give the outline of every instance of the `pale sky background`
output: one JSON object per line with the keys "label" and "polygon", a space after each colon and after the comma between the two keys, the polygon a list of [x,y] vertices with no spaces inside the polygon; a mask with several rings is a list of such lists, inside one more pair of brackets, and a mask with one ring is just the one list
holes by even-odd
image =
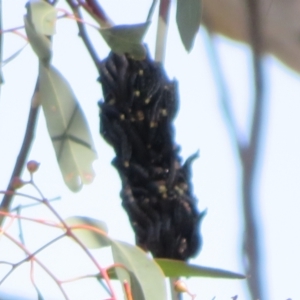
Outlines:
{"label": "pale sky background", "polygon": [[[230,137],[219,106],[218,95],[207,56],[202,29],[196,40],[194,48],[190,54],[186,53],[180,41],[175,23],[174,7],[172,8],[165,66],[169,77],[179,80],[180,97],[180,110],[176,120],[176,141],[182,148],[181,155],[186,158],[200,148],[200,158],[193,164],[193,176],[194,190],[199,202],[200,210],[208,209],[202,228],[204,242],[201,254],[190,262],[202,265],[226,269],[242,273],[243,269],[239,258],[241,238],[240,193],[239,187],[240,169]],[[299,76],[286,68],[271,56],[265,60],[268,77],[267,81],[268,113],[264,139],[265,145],[261,169],[259,197],[259,209],[262,221],[261,232],[267,270],[265,285],[271,300],[300,299],[299,276],[300,264],[299,217],[300,203],[300,141],[299,137],[300,119],[300,85]],[[63,217],[82,215],[94,217],[107,223],[110,236],[134,244],[133,234],[119,196],[121,186],[117,171],[109,164],[114,155],[111,147],[106,144],[98,133],[99,124],[97,101],[102,98],[97,72],[78,34],[75,22],[70,20],[58,20],[57,33],[54,38],[53,63],[70,82],[88,119],[99,157],[94,166],[97,176],[94,182],[75,195],[64,186],[46,128],[43,112],[40,113],[35,141],[29,157],[41,163],[40,169],[36,175],[36,182],[47,198],[61,196],[54,206]],[[37,58],[28,45],[21,54],[3,69],[5,82],[1,90],[0,109],[0,191],[6,188],[22,140],[37,74]],[[218,37],[218,49],[229,88],[235,115],[238,122],[240,135],[247,140],[248,117],[252,100],[249,50],[246,46]],[[85,268],[87,273],[93,272],[86,259],[70,241],[64,241],[50,248],[40,255],[55,272],[65,278],[72,277]],[[231,280],[201,279],[189,279],[188,284],[191,291],[197,294],[199,300],[229,300],[237,294],[240,300],[247,299],[243,281]],[[100,0],[115,24],[138,23],[145,21],[151,1],[131,0],[123,1]],[[29,280],[29,265],[23,265],[0,288],[0,292],[12,292],[33,299],[37,298]],[[3,0],[4,29],[22,25],[25,0]],[[24,223],[25,242],[31,250],[50,240],[57,233],[31,223]],[[99,299],[102,289],[96,283],[84,281],[69,286],[70,299]],[[62,299],[61,294],[53,284],[37,270],[38,284],[47,299]],[[21,252],[2,237],[0,241],[0,260],[17,260],[24,257]],[[4,59],[24,45],[24,41],[16,35],[6,34],[4,40]],[[24,215],[47,219],[54,218],[45,208],[36,207],[24,210]],[[91,29],[91,35],[102,59],[107,55],[108,49],[97,32]],[[156,17],[145,39],[153,56],[156,30]],[[108,256],[97,254],[104,266],[109,264]],[[28,203],[25,199],[16,198],[14,205]],[[62,0],[56,7],[69,9]],[[10,229],[17,234],[17,224]],[[0,275],[4,274],[4,268],[1,264]]]}

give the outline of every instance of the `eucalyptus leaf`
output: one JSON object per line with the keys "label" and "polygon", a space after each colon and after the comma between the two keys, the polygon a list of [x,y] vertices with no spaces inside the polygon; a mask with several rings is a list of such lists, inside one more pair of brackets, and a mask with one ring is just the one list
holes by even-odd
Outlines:
{"label": "eucalyptus leaf", "polygon": [[133,299],[146,300],[160,299],[161,300],[167,299],[165,283],[165,277],[159,266],[157,265],[155,261],[149,258],[146,253],[139,248],[123,242],[112,240],[111,244],[114,261],[115,263],[122,264],[129,272],[120,268],[116,268],[115,270],[118,277],[121,282],[125,280],[130,281]]}
{"label": "eucalyptus leaf", "polygon": [[106,224],[104,222],[89,217],[79,216],[75,216],[67,218],[63,221],[69,226],[77,226],[80,228],[73,228],[72,231],[81,241],[86,247],[90,249],[94,249],[109,246],[110,244],[108,239],[106,235],[108,231]]}
{"label": "eucalyptus leaf", "polygon": [[188,52],[192,49],[195,37],[198,31],[200,25],[201,17],[201,0],[177,0],[177,5],[176,18],[177,24],[181,39],[183,43],[185,48]]}
{"label": "eucalyptus leaf", "polygon": [[95,176],[92,166],[93,161],[97,158],[93,142],[85,117],[73,92],[69,84],[63,76],[52,65],[46,66],[40,63],[39,78],[39,89],[41,102],[46,120],[49,134],[52,140],[58,162],[65,182],[69,189],[75,192],[80,190],[83,184],[87,184],[92,182]]}
{"label": "eucalyptus leaf", "polygon": [[57,10],[51,5],[45,1],[43,0],[32,0],[27,3],[26,8],[27,6],[27,17],[30,24],[32,25],[36,32],[45,35],[51,36],[51,35],[55,34],[55,26],[57,18]]}
{"label": "eucalyptus leaf", "polygon": [[164,273],[166,277],[172,277],[170,278],[179,277],[208,277],[215,278],[236,279],[243,279],[247,278],[243,275],[229,271],[220,269],[200,266],[186,263],[187,262],[182,261],[167,259],[155,259],[156,263],[160,266]]}
{"label": "eucalyptus leaf", "polygon": [[38,57],[43,63],[47,64],[50,62],[52,54],[52,46],[51,42],[46,36],[42,34],[37,32],[33,26],[31,25],[26,16],[24,16],[25,30],[30,44],[34,51]]}
{"label": "eucalyptus leaf", "polygon": [[133,58],[138,60],[144,59],[146,55],[146,50],[142,43],[145,34],[151,22],[144,23],[131,25],[120,25],[107,28],[103,28],[99,29],[102,36],[112,51],[118,54],[129,54]]}

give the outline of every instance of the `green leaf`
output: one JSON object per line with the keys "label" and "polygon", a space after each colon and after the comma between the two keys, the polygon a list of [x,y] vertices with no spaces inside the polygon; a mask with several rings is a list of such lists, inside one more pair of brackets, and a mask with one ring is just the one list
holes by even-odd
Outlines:
{"label": "green leaf", "polygon": [[144,59],[146,55],[146,51],[144,46],[142,44],[143,38],[151,22],[146,22],[146,23],[130,25],[121,25],[107,28],[103,28],[99,29],[102,36],[106,42],[113,52],[120,54],[124,54],[124,53],[128,54],[133,58],[138,60]]}
{"label": "green leaf", "polygon": [[154,259],[163,271],[166,277],[209,277],[216,278],[239,279],[243,279],[247,278],[243,275],[229,271],[219,269],[200,266],[196,265],[188,264],[185,262],[176,260],[166,259]]}
{"label": "green leaf", "polygon": [[105,223],[99,220],[88,217],[80,216],[74,216],[68,218],[63,221],[69,226],[81,226],[81,228],[73,228],[72,231],[82,242],[86,247],[90,249],[94,249],[109,246],[110,244],[107,239],[106,235],[108,231],[107,227]]}
{"label": "green leaf", "polygon": [[161,300],[167,299],[164,274],[154,260],[150,259],[144,251],[137,247],[123,242],[112,240],[111,243],[112,251],[115,263],[119,263],[126,267],[129,273],[120,268],[116,268],[115,270],[120,281],[122,282],[126,279],[131,285],[133,299],[146,300],[160,299]]}
{"label": "green leaf", "polygon": [[50,62],[52,54],[52,45],[49,39],[44,35],[40,33],[38,33],[30,23],[25,15],[24,20],[26,33],[30,44],[36,54],[43,63],[47,64]]}
{"label": "green leaf", "polygon": [[39,90],[41,102],[46,120],[49,134],[52,140],[58,161],[65,183],[72,191],[76,192],[80,190],[83,184],[87,184],[92,182],[95,176],[92,166],[93,161],[97,158],[93,142],[85,117],[73,92],[70,86],[63,76],[51,64],[47,67],[40,63],[39,82]]}
{"label": "green leaf", "polygon": [[177,0],[177,5],[176,18],[177,24],[181,39],[183,43],[185,48],[188,52],[192,49],[195,37],[200,25],[201,17],[201,0]]}
{"label": "green leaf", "polygon": [[30,24],[32,25],[36,32],[45,35],[51,36],[51,35],[55,34],[55,26],[57,18],[57,10],[51,5],[45,1],[43,0],[38,1],[34,0],[36,1],[29,1],[27,5],[26,4],[27,10],[27,17]]}

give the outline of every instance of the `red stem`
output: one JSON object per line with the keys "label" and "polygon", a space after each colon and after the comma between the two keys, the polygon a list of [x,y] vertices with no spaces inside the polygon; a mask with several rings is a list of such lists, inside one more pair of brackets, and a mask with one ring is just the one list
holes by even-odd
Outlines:
{"label": "red stem", "polygon": [[168,19],[170,8],[170,2],[172,1],[168,0],[161,0],[160,3],[159,12],[159,16],[162,17],[165,23],[168,23]]}

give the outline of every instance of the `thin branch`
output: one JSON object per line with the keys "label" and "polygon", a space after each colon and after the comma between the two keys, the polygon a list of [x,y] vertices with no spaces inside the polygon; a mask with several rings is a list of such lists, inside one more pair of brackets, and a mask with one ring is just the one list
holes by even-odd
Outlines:
{"label": "thin branch", "polygon": [[125,292],[126,300],[133,300],[131,288],[129,283],[125,280],[123,283],[123,287]]}
{"label": "thin branch", "polygon": [[[11,197],[18,196],[23,197],[34,200],[40,203],[42,203],[42,200],[34,196],[29,195],[27,194],[21,193],[14,191],[10,190],[6,191],[2,191],[1,189],[0,194],[5,194],[3,195]],[[0,208],[0,214],[4,213],[3,212],[8,214],[8,212],[4,210],[1,210]]]}
{"label": "thin branch", "polygon": [[2,72],[2,68],[3,52],[3,36],[1,32],[2,32],[2,0],[0,0],[0,92],[1,90],[1,85],[2,85],[4,81]]}
{"label": "thin branch", "polygon": [[[72,230],[72,225],[71,227],[66,224],[66,223],[62,218],[51,205],[49,201],[46,198],[42,200],[45,205],[61,223],[66,231],[66,235],[67,235],[75,241],[82,249],[87,255],[97,268],[105,281],[110,291],[111,295],[113,299],[117,299],[113,288],[111,284],[110,279],[105,268],[102,268],[94,257],[88,250],[78,237],[74,234]],[[91,230],[95,230],[102,233],[101,231],[91,227]]]}
{"label": "thin branch", "polygon": [[255,0],[246,0],[249,13],[249,34],[252,47],[253,56],[254,84],[255,95],[254,100],[254,113],[253,113],[248,144],[244,144],[239,138],[238,133],[238,127],[234,119],[234,116],[230,108],[228,95],[226,87],[225,80],[222,75],[222,71],[214,48],[211,39],[207,41],[206,46],[208,47],[209,57],[218,87],[222,110],[226,119],[229,130],[233,136],[236,149],[239,155],[242,167],[242,201],[245,231],[244,238],[244,257],[245,269],[249,275],[247,279],[249,290],[251,294],[251,299],[257,299],[264,300],[263,284],[264,278],[262,272],[262,260],[260,250],[259,229],[260,225],[257,198],[256,192],[258,188],[257,184],[258,182],[257,177],[258,157],[261,147],[261,141],[262,129],[265,118],[264,84],[262,60],[262,40],[259,10],[259,1]]}
{"label": "thin branch", "polygon": [[[19,209],[25,209],[30,208],[36,206],[42,205],[44,203],[40,202],[37,202],[39,203],[35,203],[23,205],[18,205],[10,210],[12,212],[16,211],[19,212]],[[49,199],[49,202],[52,202],[57,201],[62,199],[60,198],[62,197],[58,196],[57,197]],[[0,192],[1,194],[1,190]]]}
{"label": "thin branch", "polygon": [[235,147],[241,157],[241,145],[242,143],[239,138],[238,129],[237,122],[236,124],[234,113],[233,115],[231,104],[231,99],[228,91],[228,87],[226,81],[222,68],[214,40],[214,35],[210,30],[208,25],[205,31],[206,32],[205,37],[205,45],[208,58],[210,64],[217,88],[218,94],[218,98],[220,102],[220,106],[230,133],[232,137]]}
{"label": "thin branch", "polygon": [[96,17],[96,18],[101,26],[102,27],[110,27],[114,24],[113,23],[109,18],[104,10],[101,6],[98,0],[85,0],[85,4],[83,1],[79,0],[79,3],[87,9],[92,16]]}
{"label": "thin branch", "polygon": [[[14,214],[7,212],[0,211],[0,215],[2,215],[10,218],[17,219],[25,220],[37,223],[48,226],[57,228],[62,229],[64,228],[64,226],[55,222],[51,221],[52,220],[36,219],[32,218],[18,215],[19,214]],[[3,230],[2,231],[0,226],[0,232],[4,231]]]}
{"label": "thin branch", "polygon": [[[23,233],[22,220],[18,218],[17,219],[19,234],[19,238],[22,244],[25,244],[24,231]],[[19,216],[21,213],[21,208],[22,210],[21,206],[18,206],[17,213]],[[13,218],[10,220],[14,220]]]}
{"label": "thin branch", "polygon": [[[34,252],[30,254],[28,253],[30,252],[26,252],[28,256],[20,261],[16,263],[12,264],[12,269],[1,279],[0,284],[1,285],[8,277],[13,271],[27,261],[32,260],[34,259],[37,254],[48,247],[52,244],[53,244],[62,238],[66,236],[65,232],[64,234],[61,235],[52,240],[44,245]],[[22,249],[24,250],[25,248],[25,246],[21,240],[21,243],[18,244],[18,246],[23,245]],[[6,237],[10,237],[11,236],[6,233],[5,234]]]}
{"label": "thin branch", "polygon": [[162,63],[164,62],[166,48],[167,35],[169,19],[169,15],[171,7],[171,1],[169,0],[160,0],[159,14],[157,30],[156,41],[155,60]]}
{"label": "thin branch", "polygon": [[[94,63],[98,70],[98,67],[101,61],[89,37],[84,24],[81,22],[77,21],[77,25],[79,30],[79,34],[83,41]],[[76,18],[81,19],[83,19],[80,11],[78,5],[74,4],[75,3],[71,0],[67,0],[67,2],[71,8]]]}
{"label": "thin branch", "polygon": [[242,150],[242,163],[243,179],[242,184],[244,217],[245,223],[244,252],[245,262],[248,274],[250,275],[247,279],[248,286],[252,299],[258,299],[262,300],[266,299],[264,293],[264,288],[265,274],[262,273],[263,267],[262,268],[263,261],[261,255],[261,239],[259,239],[260,224],[257,197],[255,193],[257,189],[258,154],[260,153],[262,141],[261,137],[265,116],[265,110],[264,83],[262,57],[263,50],[260,13],[258,0],[246,0],[249,16],[249,34],[252,48],[253,58],[253,69],[255,93],[254,102],[254,109],[250,133],[249,145]]}
{"label": "thin branch", "polygon": [[[36,104],[36,100],[38,96],[38,82],[36,85],[32,98],[32,103],[30,109],[27,125],[23,141],[18,157],[7,188],[7,191],[15,191],[11,183],[15,177],[20,177],[22,173],[32,144],[34,139],[35,131],[39,109],[40,106]],[[8,212],[10,209],[14,194],[15,193],[6,193],[4,196],[0,206],[0,210],[3,211]],[[4,219],[3,216],[0,216],[0,228],[2,224]]]}
{"label": "thin branch", "polygon": [[[59,280],[56,279],[56,278],[48,268],[37,258],[31,253],[30,252],[24,245],[15,239],[11,236],[5,233],[3,234],[11,241],[24,251],[28,256],[26,259],[27,261],[29,258],[31,259],[38,263],[39,266],[51,277],[58,287],[63,295],[65,299],[69,299],[61,284]],[[0,282],[3,282],[3,278],[2,281]],[[23,263],[25,261],[24,259]]]}
{"label": "thin branch", "polygon": [[146,21],[146,22],[150,22],[152,19],[153,14],[157,3],[159,1],[157,0],[153,0],[152,4],[148,13],[148,15]]}
{"label": "thin branch", "polygon": [[176,292],[174,286],[175,282],[179,280],[179,278],[169,278],[170,293],[171,299],[172,300],[181,300],[182,298],[182,297],[181,293]]}

